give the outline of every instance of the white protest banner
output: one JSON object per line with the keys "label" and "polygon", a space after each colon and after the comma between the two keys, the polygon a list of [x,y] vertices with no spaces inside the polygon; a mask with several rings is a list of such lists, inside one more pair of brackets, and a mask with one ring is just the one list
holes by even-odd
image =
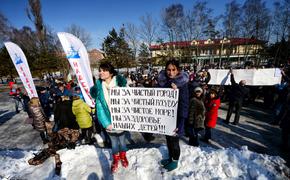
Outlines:
{"label": "white protest banner", "polygon": [[146,132],[162,134],[173,135],[176,128],[177,113],[178,101],[178,97],[179,91],[174,89],[166,88],[126,88],[115,88],[111,89],[110,94],[110,106],[112,123],[113,129],[131,131]]}
{"label": "white protest banner", "polygon": [[91,70],[90,65],[90,63],[86,49],[83,44],[78,38],[71,34],[63,32],[62,32],[57,33],[57,34],[71,66],[77,78],[83,95],[86,102],[89,106],[94,107],[94,102],[89,92],[91,87],[94,85],[93,82]]}
{"label": "white protest banner", "polygon": [[27,60],[23,52],[20,47],[16,44],[11,42],[5,42],[4,44],[7,49],[9,54],[18,73],[20,78],[29,97],[30,98],[34,97],[38,97],[36,89],[32,78],[30,70],[28,65]]}
{"label": "white protest banner", "polygon": [[[240,80],[246,80],[246,84],[252,86],[268,86],[278,84],[282,83],[281,82],[281,76],[277,75],[277,72],[280,72],[275,68],[270,68],[268,69],[237,69],[233,70],[234,77],[236,82],[239,83]],[[230,78],[229,73],[228,75],[229,70],[217,69],[209,69],[209,73],[211,74],[211,79],[208,84],[215,85],[230,85]]]}

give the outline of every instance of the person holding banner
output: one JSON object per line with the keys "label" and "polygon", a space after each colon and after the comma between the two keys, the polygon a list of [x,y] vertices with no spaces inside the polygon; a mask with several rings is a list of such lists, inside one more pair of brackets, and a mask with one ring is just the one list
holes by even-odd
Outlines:
{"label": "person holding banner", "polygon": [[178,162],[180,155],[179,136],[182,136],[184,132],[184,124],[185,120],[188,116],[189,102],[189,96],[188,87],[189,75],[183,71],[182,71],[178,61],[174,59],[167,61],[165,69],[161,71],[158,77],[158,86],[164,88],[171,88],[179,90],[179,96],[177,114],[177,127],[175,130],[175,136],[170,136],[166,135],[167,146],[169,153],[169,158],[161,160],[161,165],[168,171],[172,171],[178,167]]}
{"label": "person holding banner", "polygon": [[225,122],[227,124],[229,124],[232,113],[234,108],[235,108],[235,116],[234,120],[233,125],[237,125],[239,122],[240,115],[240,111],[241,111],[244,98],[249,95],[249,89],[244,85],[246,85],[246,81],[245,80],[241,80],[238,85],[235,80],[232,70],[233,69],[230,69],[229,74],[231,74],[231,91],[229,95],[229,106]]}
{"label": "person holding banner", "polygon": [[125,169],[129,163],[127,159],[126,154],[127,149],[125,141],[125,132],[123,131],[114,130],[112,126],[110,107],[110,90],[115,87],[126,87],[127,83],[126,79],[120,75],[119,76],[113,66],[109,63],[102,63],[99,67],[99,78],[96,82],[94,86],[90,90],[91,96],[95,99],[97,114],[98,119],[102,125],[106,130],[111,140],[112,146],[113,161],[111,167],[112,174],[118,170],[118,164],[120,160],[122,165]]}

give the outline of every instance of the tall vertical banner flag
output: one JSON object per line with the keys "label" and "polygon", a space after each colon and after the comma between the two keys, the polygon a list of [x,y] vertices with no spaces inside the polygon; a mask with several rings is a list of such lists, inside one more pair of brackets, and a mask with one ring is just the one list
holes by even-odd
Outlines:
{"label": "tall vertical banner flag", "polygon": [[90,63],[87,51],[85,47],[81,41],[78,38],[71,34],[63,32],[61,32],[57,33],[68,60],[77,78],[82,92],[85,100],[88,105],[92,107],[94,107],[94,103],[93,99],[90,94],[90,88],[94,85],[90,65]]}
{"label": "tall vertical banner flag", "polygon": [[29,98],[36,97],[38,97],[37,93],[32,77],[27,61],[27,60],[22,50],[17,44],[10,42],[5,42],[4,44],[7,49],[10,56],[16,69],[23,84],[25,89],[28,94]]}

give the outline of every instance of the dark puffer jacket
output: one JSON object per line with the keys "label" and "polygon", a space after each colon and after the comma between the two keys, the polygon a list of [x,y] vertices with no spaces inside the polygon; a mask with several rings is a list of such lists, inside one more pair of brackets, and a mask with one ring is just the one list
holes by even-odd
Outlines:
{"label": "dark puffer jacket", "polygon": [[199,99],[195,97],[193,97],[190,101],[189,120],[188,118],[189,125],[193,126],[195,128],[202,129],[204,128],[205,112],[206,110],[202,99]]}
{"label": "dark puffer jacket", "polygon": [[69,100],[64,100],[66,101],[62,101],[56,104],[56,109],[55,107],[54,116],[55,122],[57,125],[57,130],[59,130],[68,127],[66,128],[73,129],[79,129],[79,125],[77,124],[75,116],[72,111],[72,102]]}
{"label": "dark puffer jacket", "polygon": [[29,109],[31,113],[33,120],[33,125],[36,130],[40,132],[42,132],[46,131],[45,125],[45,121],[48,121],[47,117],[46,117],[44,112],[41,106],[40,105],[38,106],[34,106],[29,104]]}
{"label": "dark puffer jacket", "polygon": [[234,78],[234,76],[235,75],[231,74],[231,90],[229,94],[229,98],[230,102],[237,102],[242,103],[245,97],[247,97],[249,94],[249,89],[245,86],[243,86],[237,83],[236,82]]}
{"label": "dark puffer jacket", "polygon": [[184,131],[184,122],[187,117],[188,117],[189,103],[189,94],[188,87],[189,75],[186,73],[182,71],[173,79],[167,77],[166,72],[165,70],[162,70],[159,75],[158,78],[158,83],[159,87],[166,88],[172,88],[171,85],[173,83],[176,85],[179,90],[178,110],[177,113],[177,124],[178,132],[176,132],[180,135],[183,135]]}

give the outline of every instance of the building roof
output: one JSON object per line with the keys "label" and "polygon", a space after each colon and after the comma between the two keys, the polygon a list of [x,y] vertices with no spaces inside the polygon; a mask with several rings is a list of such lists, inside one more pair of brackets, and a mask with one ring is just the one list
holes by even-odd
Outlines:
{"label": "building roof", "polygon": [[160,44],[154,45],[152,45],[148,48],[151,50],[158,50],[164,47],[171,47],[173,46],[183,48],[181,47],[197,46],[201,47],[212,46],[218,46],[222,44],[235,45],[257,44],[263,44],[266,42],[253,38],[225,38],[223,39],[216,39],[198,40],[187,41],[173,42],[168,42]]}
{"label": "building roof", "polygon": [[91,63],[96,63],[102,59],[104,59],[104,52],[100,50],[96,49],[92,49],[91,51],[88,51],[89,56]]}

